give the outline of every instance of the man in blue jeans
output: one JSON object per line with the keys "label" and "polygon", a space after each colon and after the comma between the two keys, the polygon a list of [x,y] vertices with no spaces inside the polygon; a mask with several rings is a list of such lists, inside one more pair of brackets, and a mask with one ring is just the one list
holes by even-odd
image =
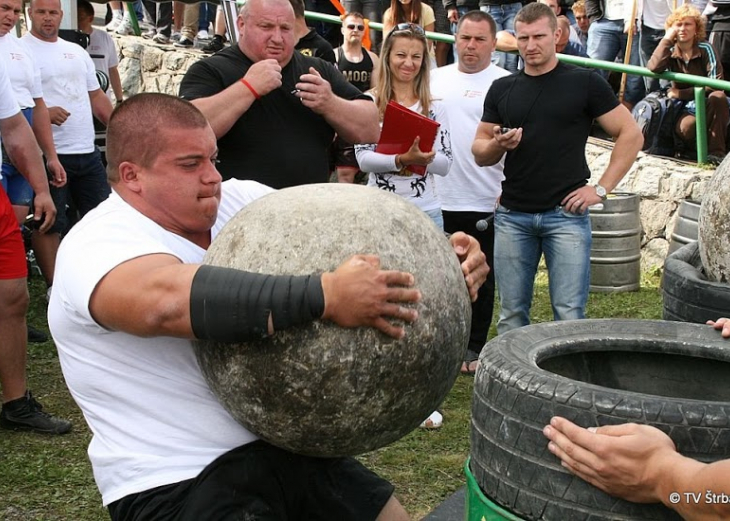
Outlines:
{"label": "man in blue jeans", "polygon": [[[494,81],[486,96],[483,114],[472,149],[477,164],[484,166],[496,164],[506,153],[501,197],[495,212],[494,267],[501,305],[498,334],[529,324],[535,274],[541,255],[545,255],[549,278],[549,289],[555,320],[584,318],[590,277],[591,228],[587,207],[601,202],[620,181],[633,163],[643,141],[639,130],[628,110],[618,102],[609,85],[597,72],[558,62],[555,48],[558,32],[556,15],[547,5],[532,2],[518,13],[515,23],[517,46],[526,66],[521,72]],[[593,118],[614,138],[614,149],[605,171],[596,185],[587,184],[591,174],[585,159],[585,147]]]}
{"label": "man in blue jeans", "polygon": [[[628,44],[628,31],[633,31],[634,35],[630,49],[629,65],[641,66],[639,47],[639,36],[636,32],[636,19],[631,20],[631,11],[630,0],[586,0],[585,4],[590,23],[588,35],[588,56],[593,59],[614,62],[617,57],[623,61]],[[622,100],[629,109],[645,96],[644,80],[641,76],[633,75],[627,75],[625,98]],[[609,71],[601,71],[604,77],[608,78]]]}
{"label": "man in blue jeans", "polygon": [[[479,6],[480,10],[489,14],[494,20],[497,26],[497,31],[513,31],[515,27],[515,17],[523,5],[520,1],[504,0],[479,0]],[[514,54],[498,51],[493,54],[493,62],[510,72],[516,72],[518,68],[518,57]]]}

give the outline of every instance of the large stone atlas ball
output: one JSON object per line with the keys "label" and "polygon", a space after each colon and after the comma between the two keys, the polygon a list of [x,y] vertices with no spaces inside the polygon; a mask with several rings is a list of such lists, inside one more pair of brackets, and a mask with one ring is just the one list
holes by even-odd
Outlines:
{"label": "large stone atlas ball", "polygon": [[451,388],[457,376],[468,341],[471,317],[470,301],[458,259],[446,237],[420,209],[396,195],[359,185],[321,184],[284,189],[257,200],[236,214],[225,226],[209,247],[203,263],[260,273],[302,275],[334,270],[353,254],[378,254],[382,269],[412,272],[423,298],[415,306],[420,314],[416,322],[405,325],[406,335],[399,341],[368,327],[344,328],[325,320],[275,333],[267,339],[240,343],[196,342],[196,352],[201,369],[217,398],[239,423],[271,444],[300,454],[329,457],[359,454],[391,443],[414,429],[437,408]]}
{"label": "large stone atlas ball", "polygon": [[698,244],[703,267],[708,279],[715,282],[730,283],[730,161],[726,158],[718,167],[715,173],[708,183],[702,201],[698,222]]}

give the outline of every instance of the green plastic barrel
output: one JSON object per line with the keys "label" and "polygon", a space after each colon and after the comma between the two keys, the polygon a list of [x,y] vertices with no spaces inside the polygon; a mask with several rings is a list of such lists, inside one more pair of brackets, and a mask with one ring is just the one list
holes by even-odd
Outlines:
{"label": "green plastic barrel", "polygon": [[470,470],[469,466],[470,458],[466,462],[464,468],[467,483],[466,488],[466,498],[465,517],[466,521],[499,521],[503,520],[512,521],[524,521],[523,519],[502,508],[487,498],[481,490]]}

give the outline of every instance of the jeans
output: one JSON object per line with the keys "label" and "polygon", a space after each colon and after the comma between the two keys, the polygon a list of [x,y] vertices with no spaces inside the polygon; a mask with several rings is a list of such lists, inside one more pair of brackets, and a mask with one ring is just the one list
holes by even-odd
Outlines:
{"label": "jeans", "polygon": [[495,211],[495,235],[494,258],[496,281],[500,298],[501,308],[497,329],[500,334],[529,324],[535,276],[540,258],[544,253],[548,272],[550,297],[555,320],[584,319],[590,280],[591,225],[588,213],[576,214],[569,213],[559,206],[543,213],[524,213],[510,210],[500,205]]}
{"label": "jeans", "polygon": [[[504,30],[514,31],[514,20],[517,14],[522,7],[520,2],[500,5],[486,5],[480,6],[480,10],[489,14],[495,20],[497,31]],[[518,56],[514,54],[501,52],[494,52],[492,56],[493,62],[512,73],[517,72],[518,62]]]}
{"label": "jeans", "polygon": [[[665,29],[653,29],[642,24],[639,37],[640,43],[640,49],[641,65],[645,67],[665,33]],[[643,77],[647,93],[661,89],[660,80],[653,78]],[[668,84],[667,80],[662,80],[661,83]]]}
{"label": "jeans", "polygon": [[441,209],[437,209],[435,210],[431,210],[423,212],[426,213],[440,230],[444,230],[444,224],[443,217]]}
{"label": "jeans", "polygon": [[[380,0],[345,0],[341,3],[347,12],[358,12],[371,22],[381,23],[383,13]],[[374,29],[370,29],[371,51],[375,52],[379,51],[381,43],[383,37],[381,31]]]}
{"label": "jeans", "polygon": [[[587,51],[589,58],[613,62],[618,57],[622,62],[627,45],[627,35],[623,32],[624,26],[623,20],[612,20],[602,19],[591,23],[588,33],[588,47]],[[634,75],[628,75],[626,85],[625,100],[634,105],[645,96],[643,77]],[[638,38],[633,38],[629,64],[640,66],[639,45]],[[598,70],[607,79],[609,71]]]}
{"label": "jeans", "polygon": [[61,187],[50,186],[51,195],[57,210],[57,218],[50,231],[66,234],[70,227],[71,222],[75,216],[70,220],[66,210],[67,206],[72,206],[80,218],[106,199],[111,192],[106,175],[106,171],[102,163],[99,148],[93,152],[86,154],[58,154],[59,159],[67,174],[67,183]]}

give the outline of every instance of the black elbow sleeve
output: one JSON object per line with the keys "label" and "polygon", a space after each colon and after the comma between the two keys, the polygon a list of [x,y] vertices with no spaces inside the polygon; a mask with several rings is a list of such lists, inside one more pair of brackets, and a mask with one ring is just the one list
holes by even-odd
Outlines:
{"label": "black elbow sleeve", "polygon": [[256,274],[235,269],[203,265],[199,268],[195,275],[191,286],[190,303],[191,324],[195,338],[229,342],[253,340],[268,336],[268,320],[271,315],[275,332],[299,325],[308,323],[321,317],[324,311],[324,297],[320,275],[296,276],[280,276]]}

